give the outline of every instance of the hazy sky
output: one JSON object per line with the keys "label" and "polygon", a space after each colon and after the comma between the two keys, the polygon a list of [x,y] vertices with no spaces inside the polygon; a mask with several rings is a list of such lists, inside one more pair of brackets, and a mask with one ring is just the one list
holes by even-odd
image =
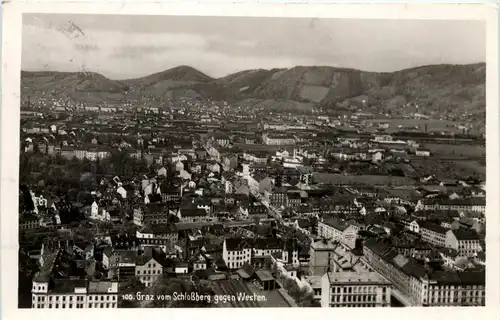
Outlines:
{"label": "hazy sky", "polygon": [[291,67],[298,65],[325,65],[354,68],[369,71],[391,71],[428,64],[451,63],[455,64],[484,62],[486,53],[485,23],[480,21],[316,19],[278,18],[192,17],[164,16],[85,15],[25,14],[23,18],[22,70],[80,71],[85,70],[97,72],[114,79],[138,77],[181,65],[189,65],[213,77],[218,77],[246,69],[261,68],[265,69]]}

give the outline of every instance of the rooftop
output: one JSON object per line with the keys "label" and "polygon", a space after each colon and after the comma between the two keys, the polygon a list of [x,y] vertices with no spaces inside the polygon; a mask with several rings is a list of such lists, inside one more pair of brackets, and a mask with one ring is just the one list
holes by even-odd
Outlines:
{"label": "rooftop", "polygon": [[454,229],[453,233],[457,239],[457,240],[461,241],[474,240],[479,240],[479,236],[476,231],[469,229],[459,228],[461,229],[455,230]]}
{"label": "rooftop", "polygon": [[327,274],[330,284],[336,284],[334,285],[342,284],[347,285],[345,284],[350,284],[359,285],[360,283],[367,284],[372,284],[389,285],[392,283],[376,272],[365,272],[361,273],[355,272],[332,272]]}
{"label": "rooftop", "polygon": [[274,280],[274,278],[269,271],[265,270],[259,270],[255,272],[260,281],[269,281]]}
{"label": "rooftop", "polygon": [[88,288],[88,293],[112,293],[110,292],[116,293],[118,290],[118,284],[117,282],[105,281],[93,281],[89,283]]}
{"label": "rooftop", "polygon": [[332,219],[326,219],[322,222],[325,224],[337,230],[342,231],[346,230],[349,226],[341,221],[340,220],[331,218]]}
{"label": "rooftop", "polygon": [[303,279],[313,288],[321,288],[321,284],[322,276],[307,276]]}
{"label": "rooftop", "polygon": [[53,293],[66,294],[75,293],[75,292],[77,288],[86,289],[87,287],[86,280],[82,280],[78,279],[79,280],[67,279],[62,279],[58,280],[54,280],[53,286],[50,292]]}
{"label": "rooftop", "polygon": [[311,248],[316,251],[331,251],[335,250],[336,246],[333,242],[326,240],[321,240],[311,243]]}

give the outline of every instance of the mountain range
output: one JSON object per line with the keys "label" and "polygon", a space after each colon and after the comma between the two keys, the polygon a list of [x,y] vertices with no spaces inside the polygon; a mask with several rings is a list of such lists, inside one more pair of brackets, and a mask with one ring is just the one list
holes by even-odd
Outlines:
{"label": "mountain range", "polygon": [[298,66],[287,69],[262,69],[246,70],[219,78],[213,78],[189,66],[180,66],[140,78],[124,80],[112,80],[94,72],[53,72],[43,71],[37,72],[21,71],[22,98],[35,99],[45,95],[87,102],[113,102],[145,99],[150,101],[175,100],[184,97],[205,100],[225,100],[238,107],[247,107],[294,112],[305,112],[317,107],[332,111],[345,109],[354,104],[359,104],[385,112],[398,112],[404,105],[423,113],[439,115],[468,114],[472,118],[483,118],[485,114],[485,82],[486,64],[481,63],[465,65],[430,65],[393,72],[380,73],[325,66]]}

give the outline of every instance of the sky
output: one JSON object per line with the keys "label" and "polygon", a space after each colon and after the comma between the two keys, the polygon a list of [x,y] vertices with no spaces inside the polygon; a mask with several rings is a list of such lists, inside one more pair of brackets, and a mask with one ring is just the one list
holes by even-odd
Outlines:
{"label": "sky", "polygon": [[219,77],[247,69],[266,69],[316,65],[352,68],[368,71],[388,72],[425,65],[446,63],[461,64],[484,62],[486,58],[486,27],[484,21],[464,20],[384,20],[284,18],[149,16],[52,14],[24,14],[22,37],[22,69],[28,71],[94,71],[112,79],[126,79],[144,76],[181,65],[191,66],[213,77]]}

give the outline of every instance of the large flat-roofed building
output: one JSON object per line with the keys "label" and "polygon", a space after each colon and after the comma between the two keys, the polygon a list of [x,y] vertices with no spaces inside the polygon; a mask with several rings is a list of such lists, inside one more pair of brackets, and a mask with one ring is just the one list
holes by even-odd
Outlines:
{"label": "large flat-roofed building", "polygon": [[117,308],[118,298],[118,282],[106,281],[93,281],[66,279],[46,281],[42,279],[36,279],[33,281],[32,294],[32,308],[51,308],[55,309],[76,308]]}
{"label": "large flat-roofed building", "polygon": [[331,272],[323,275],[322,279],[321,298],[321,307],[390,307],[391,299],[391,282],[376,272],[366,272],[362,273],[354,272]]}
{"label": "large flat-roofed building", "polygon": [[329,272],[335,271],[334,253],[335,249],[335,244],[332,242],[325,239],[323,240],[311,243],[309,254],[310,254],[309,267],[309,275],[322,275]]}
{"label": "large flat-roofed building", "polygon": [[360,273],[373,271],[372,269],[363,258],[352,253],[348,246],[338,241],[332,241],[327,239],[323,239],[318,241],[311,243],[309,253],[310,258],[309,263],[309,269],[308,271],[310,276],[321,276],[326,273],[343,271],[356,272]]}
{"label": "large flat-roofed building", "polygon": [[118,282],[104,281],[92,281],[88,283],[87,298],[87,304],[88,308],[117,308],[118,292]]}
{"label": "large flat-roofed building", "polygon": [[262,137],[264,144],[269,145],[294,145],[296,141],[294,137],[289,135],[285,135],[281,134],[282,135],[274,134],[264,134]]}

